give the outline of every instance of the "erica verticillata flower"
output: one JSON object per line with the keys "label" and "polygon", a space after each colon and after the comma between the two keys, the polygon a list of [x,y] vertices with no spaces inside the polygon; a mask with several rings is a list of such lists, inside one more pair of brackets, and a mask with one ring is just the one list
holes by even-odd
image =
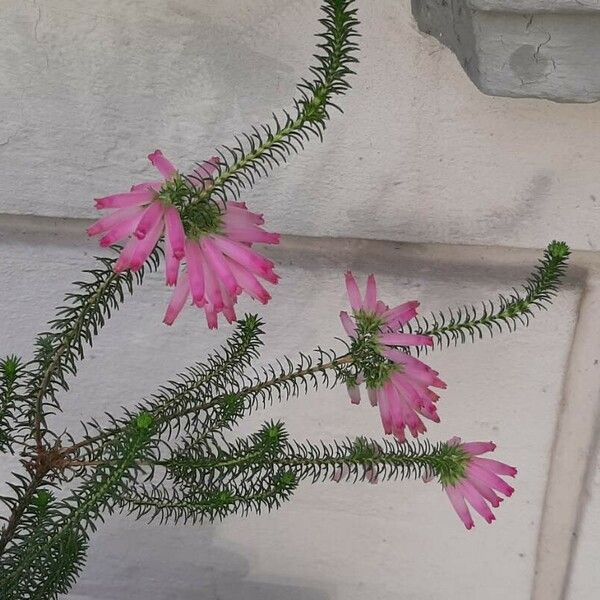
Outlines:
{"label": "erica verticillata flower", "polygon": [[446,388],[445,383],[438,377],[439,373],[401,349],[411,346],[431,346],[433,342],[430,336],[410,334],[396,331],[416,316],[419,303],[413,300],[391,308],[377,298],[376,280],[372,274],[368,278],[364,300],[352,273],[348,272],[346,276],[346,286],[352,310],[352,317],[345,310],[340,313],[342,325],[352,340],[351,353],[360,373],[356,378],[347,382],[349,395],[353,403],[358,404],[361,399],[359,386],[365,382],[371,405],[379,407],[385,434],[392,434],[400,441],[406,441],[405,431],[407,427],[414,438],[426,431],[422,417],[439,423],[436,405],[439,396],[429,388]]}
{"label": "erica verticillata flower", "polygon": [[248,211],[245,203],[227,201],[215,210],[214,218],[220,222],[212,231],[195,231],[193,224],[185,242],[185,259],[187,270],[179,279],[164,317],[165,324],[172,324],[190,296],[194,305],[204,308],[209,328],[216,328],[218,324],[218,314],[222,313],[230,323],[236,319],[234,306],[239,295],[244,292],[265,305],[271,297],[260,280],[276,284],[280,278],[274,271],[274,263],[251,248],[254,243],[278,244],[280,235],[267,232],[260,227],[264,222],[263,216]]}
{"label": "erica verticillata flower", "polygon": [[147,157],[163,176],[162,180],[148,181],[133,185],[130,191],[96,199],[96,209],[114,209],[111,213],[98,220],[86,230],[90,236],[101,235],[100,245],[106,247],[128,239],[115,265],[115,271],[120,272],[129,269],[135,271],[139,270],[154,249],[162,235],[165,234],[166,276],[167,285],[176,284],[179,262],[184,256],[185,233],[178,209],[161,194],[163,187],[178,174],[175,168],[158,149]]}
{"label": "erica verticillata flower", "polygon": [[498,494],[510,497],[515,490],[501,476],[515,477],[518,469],[498,461],[479,456],[494,451],[496,447],[493,442],[476,442],[462,443],[460,438],[454,437],[447,443],[463,451],[465,456],[464,471],[461,476],[441,477],[441,482],[455,510],[467,529],[474,527],[474,523],[469,508],[468,504],[490,524],[496,519],[489,506],[497,508],[503,500]]}
{"label": "erica verticillata flower", "polygon": [[[162,180],[144,182],[133,186],[129,192],[96,199],[97,209],[115,209],[88,228],[89,235],[101,235],[100,244],[105,247],[128,239],[115,265],[115,271],[139,270],[164,235],[166,284],[175,288],[164,318],[166,324],[172,324],[190,297],[193,304],[204,309],[210,328],[217,328],[218,314],[222,313],[229,322],[236,320],[235,305],[239,295],[245,292],[263,303],[269,302],[270,296],[260,280],[277,283],[278,278],[273,269],[275,264],[252,249],[254,243],[277,244],[280,236],[263,230],[264,217],[248,210],[245,203],[207,198],[205,193],[213,183],[212,176],[219,167],[219,157],[214,157],[200,165],[187,177],[181,176],[160,150],[155,151],[147,157],[163,176]],[[183,262],[186,270],[179,270]]]}

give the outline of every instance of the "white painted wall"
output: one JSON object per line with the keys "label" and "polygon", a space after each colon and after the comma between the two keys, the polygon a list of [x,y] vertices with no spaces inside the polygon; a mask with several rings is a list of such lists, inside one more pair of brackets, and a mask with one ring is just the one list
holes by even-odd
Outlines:
{"label": "white painted wall", "polygon": [[[346,600],[408,598],[491,598],[588,600],[599,596],[600,584],[595,566],[600,532],[600,485],[593,462],[596,405],[600,388],[598,338],[600,198],[597,151],[600,107],[485,97],[474,88],[449,51],[416,31],[407,0],[359,1],[363,50],[354,89],[342,103],[347,115],[334,118],[324,143],[316,143],[244,198],[266,214],[271,227],[290,235],[274,253],[284,277],[271,304],[263,310],[271,343],[266,358],[324,343],[341,333],[336,314],[345,305],[342,271],[377,272],[385,298],[420,298],[425,311],[485,298],[518,284],[550,238],[563,238],[578,250],[569,283],[551,311],[540,316],[527,331],[434,355],[431,360],[450,384],[441,407],[442,425],[430,428],[432,440],[455,434],[498,441],[499,457],[520,466],[517,494],[499,510],[497,524],[466,533],[438,488],[417,483],[373,486],[305,485],[280,512],[201,528],[146,526],[126,518],[110,520],[94,539],[89,567],[71,597],[77,600],[126,598]],[[28,352],[32,339],[96,248],[83,235],[96,196],[123,188],[150,172],[144,156],[158,146],[183,168],[288,103],[311,54],[319,2],[312,0],[172,0],[34,1],[0,0],[0,311],[0,352]],[[66,424],[147,395],[184,362],[201,357],[227,332],[207,333],[200,316],[190,311],[171,330],[159,325],[168,293],[154,277],[99,338],[64,404]],[[350,407],[341,389],[294,400],[254,419],[245,430],[269,416],[285,417],[294,436],[308,438],[380,433],[378,414],[368,407]],[[2,456],[3,473],[14,465]]]}

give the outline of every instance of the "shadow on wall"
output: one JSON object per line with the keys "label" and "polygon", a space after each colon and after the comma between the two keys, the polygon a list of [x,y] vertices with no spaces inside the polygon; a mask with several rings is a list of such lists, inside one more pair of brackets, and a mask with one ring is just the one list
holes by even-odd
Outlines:
{"label": "shadow on wall", "polygon": [[321,582],[304,583],[258,581],[249,574],[249,563],[245,556],[234,549],[215,542],[215,527],[198,525],[176,527],[156,525],[147,526],[140,522],[135,524],[127,534],[122,529],[132,527],[125,518],[118,518],[94,535],[87,565],[79,582],[68,596],[69,600],[109,600],[120,598],[131,600],[161,600],[168,598],[183,600],[329,600],[333,597],[325,588],[328,584]]}

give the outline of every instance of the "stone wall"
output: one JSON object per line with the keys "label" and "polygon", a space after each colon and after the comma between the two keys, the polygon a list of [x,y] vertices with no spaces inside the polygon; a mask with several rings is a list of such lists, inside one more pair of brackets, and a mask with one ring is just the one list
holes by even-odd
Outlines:
{"label": "stone wall", "polygon": [[[285,233],[283,245],[272,252],[283,278],[269,306],[243,305],[266,318],[269,347],[264,359],[327,343],[341,333],[337,315],[345,305],[343,270],[377,274],[385,298],[421,299],[424,312],[489,298],[520,284],[550,239],[565,239],[575,250],[567,284],[550,311],[541,313],[526,330],[431,355],[431,363],[450,384],[440,407],[442,423],[429,429],[433,441],[455,435],[497,441],[499,458],[519,466],[516,494],[498,510],[497,523],[466,533],[437,486],[417,482],[371,485],[303,485],[293,500],[276,513],[200,527],[146,525],[124,517],[110,519],[95,536],[86,571],[70,597],[79,600],[190,598],[267,600],[450,599],[485,597],[545,600],[597,598],[600,576],[595,566],[600,532],[600,481],[595,464],[597,403],[600,386],[600,178],[598,174],[599,105],[568,105],[484,96],[473,86],[450,51],[416,29],[409,0],[360,1],[362,49],[353,91],[342,102],[346,116],[334,116],[323,143],[315,142],[243,198],[265,215],[271,228]],[[144,156],[159,146],[183,169],[290,102],[296,80],[305,75],[319,13],[317,0],[109,0],[1,1],[0,6],[0,305],[0,353],[29,352],[32,339],[97,249],[83,234],[94,212],[92,198],[122,188],[151,171]],[[169,292],[152,276],[146,288],[123,308],[98,339],[65,401],[61,422],[75,427],[79,420],[147,396],[183,363],[201,358],[228,333],[207,331],[200,316],[188,310],[171,330],[159,324]],[[294,399],[244,423],[245,432],[266,418],[285,418],[292,434],[300,438],[380,435],[379,416],[369,406],[351,407],[341,389]],[[1,456],[2,481],[16,462]]]}

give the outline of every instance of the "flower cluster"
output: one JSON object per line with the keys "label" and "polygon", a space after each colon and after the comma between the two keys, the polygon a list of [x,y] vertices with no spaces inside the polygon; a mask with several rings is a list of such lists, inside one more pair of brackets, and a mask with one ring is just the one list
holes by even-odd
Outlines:
{"label": "flower cluster", "polygon": [[456,437],[449,440],[448,444],[457,447],[465,453],[465,468],[462,477],[456,480],[446,481],[442,478],[442,484],[454,509],[461,519],[467,529],[471,529],[474,525],[467,503],[490,524],[496,519],[489,506],[497,508],[503,500],[497,493],[510,497],[515,490],[499,476],[505,476],[516,477],[517,469],[504,463],[494,460],[480,457],[479,455],[494,451],[496,447],[493,442],[476,442],[462,443],[460,438]]}
{"label": "flower cluster", "polygon": [[[218,314],[222,313],[230,323],[236,320],[235,305],[239,296],[244,292],[263,303],[267,303],[271,297],[259,280],[276,284],[279,278],[274,271],[274,263],[252,249],[254,243],[279,244],[279,235],[262,230],[263,216],[249,211],[244,203],[231,201],[212,201],[201,195],[212,186],[213,174],[219,169],[219,157],[214,157],[200,165],[187,177],[182,176],[159,149],[147,157],[162,176],[163,180],[147,181],[133,186],[130,191],[96,199],[97,209],[115,209],[111,213],[94,223],[87,231],[90,236],[102,234],[100,245],[105,247],[127,240],[114,267],[117,272],[140,269],[163,236],[164,242],[166,285],[175,287],[164,318],[165,324],[172,324],[190,297],[193,304],[204,309],[209,328],[218,327]],[[182,271],[180,267],[184,260],[186,269]]]}
{"label": "flower cluster", "polygon": [[340,313],[342,325],[352,340],[351,352],[360,371],[356,381],[348,381],[348,389],[352,402],[357,404],[361,400],[359,386],[364,381],[372,406],[378,406],[385,433],[394,435],[401,442],[406,440],[406,427],[414,438],[427,430],[422,418],[439,423],[436,405],[439,396],[429,388],[446,388],[445,383],[438,377],[439,373],[422,362],[399,349],[412,346],[431,346],[433,342],[429,336],[394,332],[417,315],[418,302],[410,301],[391,308],[378,299],[374,275],[369,276],[363,300],[354,277],[349,271],[346,275],[346,286],[353,313],[353,319],[345,310]]}
{"label": "flower cluster", "polygon": [[[360,385],[365,383],[371,404],[378,406],[385,434],[392,434],[401,442],[406,442],[406,428],[415,438],[427,430],[422,418],[439,423],[436,404],[439,397],[431,388],[445,389],[446,385],[439,377],[439,373],[407,352],[411,346],[433,346],[432,338],[425,335],[408,334],[398,330],[416,316],[419,302],[410,301],[391,308],[377,298],[376,282],[373,275],[368,276],[364,299],[351,272],[346,274],[346,287],[352,311],[352,317],[345,310],[340,313],[341,322],[351,341],[350,352],[359,374],[346,380],[351,403],[357,404],[361,402]],[[516,469],[500,462],[482,458],[478,455],[495,450],[494,443],[477,442],[461,444],[458,437],[447,442],[463,451],[464,469],[458,478],[455,473],[447,477],[441,476],[440,480],[455,510],[468,529],[474,526],[468,507],[467,502],[490,524],[495,518],[488,505],[497,508],[502,500],[496,492],[509,496],[515,491],[499,475],[516,476]],[[333,476],[336,481],[344,475],[341,471]],[[376,477],[369,476],[370,482],[376,482]]]}

